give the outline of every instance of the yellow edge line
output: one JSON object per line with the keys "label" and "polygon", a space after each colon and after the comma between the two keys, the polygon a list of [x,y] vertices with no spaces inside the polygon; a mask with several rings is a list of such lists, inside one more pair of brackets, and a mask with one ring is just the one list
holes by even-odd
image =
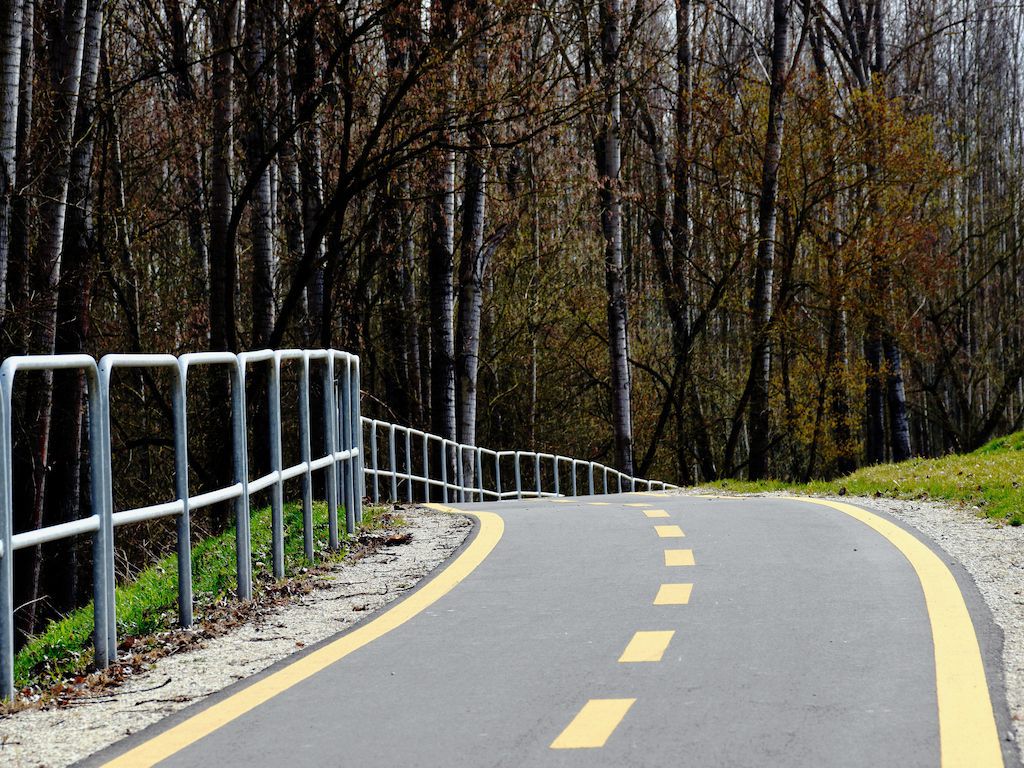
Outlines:
{"label": "yellow edge line", "polygon": [[488,512],[465,512],[436,504],[426,504],[429,509],[471,515],[477,518],[480,525],[477,535],[458,557],[420,588],[371,621],[264,678],[104,764],[104,768],[141,768],[154,765],[220,728],[275,696],[285,691],[408,621],[449,592],[463,580],[488,556],[503,535],[504,523],[499,515]]}
{"label": "yellow edge line", "polygon": [[917,574],[923,589],[933,637],[942,768],[992,768],[1004,766],[1002,752],[979,645],[971,618],[956,580],[942,559],[914,536],[886,519],[850,504],[810,498],[784,497],[793,500],[834,508],[866,524],[890,541],[908,560]]}

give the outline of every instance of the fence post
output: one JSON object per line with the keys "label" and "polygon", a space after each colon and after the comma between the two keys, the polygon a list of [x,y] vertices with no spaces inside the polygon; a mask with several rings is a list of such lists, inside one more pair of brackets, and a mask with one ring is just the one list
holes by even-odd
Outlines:
{"label": "fence post", "polygon": [[458,500],[461,504],[466,502],[465,473],[463,459],[464,448],[463,444],[455,443],[456,455],[456,471],[458,487]]}
{"label": "fence post", "polygon": [[5,365],[0,371],[0,699],[11,701],[14,695],[13,661],[14,657],[13,583],[13,514],[11,420],[11,389]]}
{"label": "fence post", "polygon": [[441,463],[442,495],[442,504],[448,504],[449,499],[447,449],[448,451],[447,442],[442,437],[440,441]]}
{"label": "fence post", "polygon": [[361,410],[361,359],[357,356],[353,356],[354,362],[352,398],[352,418],[354,439],[353,444],[357,451],[354,463],[355,476],[354,487],[354,509],[356,522],[361,524],[363,515],[362,501],[365,496],[365,479],[363,449],[364,450]]}
{"label": "fence post", "polygon": [[423,468],[423,478],[424,502],[430,503],[430,484],[429,461],[429,455],[428,436],[424,432],[422,446]]}
{"label": "fence post", "polygon": [[[100,489],[93,497],[100,504],[92,513],[98,517],[99,526],[93,537],[93,575],[95,664],[101,669],[106,668],[116,657],[116,616],[113,547],[113,504],[109,396],[109,368],[104,367],[101,380],[97,372],[98,386],[98,395],[95,401],[90,396],[90,411],[95,404],[98,428],[95,433],[90,429],[90,450],[94,447],[91,441],[96,438],[96,455],[102,458],[102,466],[98,473]],[[90,412],[90,422],[94,418]]]}
{"label": "fence post", "polygon": [[407,489],[406,495],[408,503],[412,503],[414,494],[413,489],[413,472],[411,442],[411,431],[405,427],[405,458]]}
{"label": "fence post", "polygon": [[394,424],[389,424],[389,466],[391,477],[391,490],[390,501],[394,503],[398,501],[397,479],[397,472],[396,449],[395,445],[396,429]]}
{"label": "fence post", "polygon": [[554,475],[554,494],[557,498],[560,494],[559,462],[560,456],[556,455],[553,457]]}
{"label": "fence post", "polygon": [[312,508],[312,471],[310,466],[311,458],[310,428],[309,387],[309,367],[310,357],[308,351],[304,351],[301,360],[302,366],[300,374],[299,393],[299,409],[300,413],[299,432],[301,461],[306,465],[303,480],[302,492],[304,553],[307,559],[312,561],[314,554],[313,519]]}
{"label": "fence post", "polygon": [[349,535],[355,533],[356,517],[354,505],[356,480],[354,476],[353,446],[355,445],[354,432],[354,426],[351,421],[352,411],[352,374],[351,355],[344,353],[345,366],[342,383],[341,433],[342,439],[342,449],[348,453],[348,457],[343,460],[343,489],[342,493],[345,507],[346,531]]}
{"label": "fence post", "polygon": [[514,452],[514,468],[516,493],[517,499],[522,500],[522,492],[521,471],[520,454],[519,450]]}
{"label": "fence post", "polygon": [[594,478],[594,462],[592,461],[588,463],[588,491],[589,495],[595,495]]}
{"label": "fence post", "polygon": [[333,355],[328,351],[323,377],[324,417],[324,453],[332,457],[326,468],[326,489],[328,510],[329,544],[332,550],[337,550],[340,545],[338,525],[338,484],[336,451],[338,443],[336,413],[335,372]]}
{"label": "fence post", "polygon": [[371,420],[370,425],[371,461],[371,465],[373,472],[372,484],[373,490],[373,500],[375,504],[379,504],[380,499],[379,488],[379,472],[378,459],[377,430],[378,424],[376,420]]}
{"label": "fence post", "polygon": [[[249,492],[248,479],[247,425],[245,391],[246,377],[246,364],[245,359],[237,356],[232,381],[232,393],[231,414],[233,437],[233,468],[236,482],[241,484],[242,492],[235,501],[236,533],[236,557],[237,591],[239,599],[247,601],[252,599],[252,569]],[[187,363],[178,362],[182,367],[183,386],[187,386]]]}
{"label": "fence post", "polygon": [[534,464],[536,489],[537,497],[541,498],[542,496],[541,462],[539,453],[534,453]]}
{"label": "fence post", "polygon": [[477,478],[477,484],[479,496],[479,501],[482,502],[485,500],[484,495],[484,481],[482,471],[482,450],[478,447],[474,447],[475,457],[475,463]]}
{"label": "fence post", "polygon": [[[182,505],[181,513],[176,521],[177,539],[179,622],[182,627],[191,627],[193,620],[193,608],[188,471],[188,444],[186,390],[180,366],[175,366],[173,370],[172,399],[175,492]],[[106,406],[109,410],[109,391]]]}
{"label": "fence post", "polygon": [[271,467],[272,471],[277,473],[277,479],[271,487],[272,558],[273,572],[275,579],[283,579],[285,574],[284,563],[283,481],[281,476],[282,468],[282,441],[280,417],[280,356],[275,352],[271,360],[272,367],[270,385],[268,395],[268,408],[270,421]]}

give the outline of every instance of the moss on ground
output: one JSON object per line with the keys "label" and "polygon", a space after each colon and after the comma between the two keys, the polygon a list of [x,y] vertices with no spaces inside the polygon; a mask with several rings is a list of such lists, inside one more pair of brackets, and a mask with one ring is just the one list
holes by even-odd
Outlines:
{"label": "moss on ground", "polygon": [[983,515],[1015,526],[1024,523],[1024,431],[994,440],[971,453],[928,459],[913,459],[900,463],[866,467],[840,479],[803,484],[774,481],[756,482],[726,480],[713,483],[712,487],[735,492],[758,492],[785,491],[797,493],[866,496],[883,496],[906,499],[934,499],[959,502],[977,507]]}

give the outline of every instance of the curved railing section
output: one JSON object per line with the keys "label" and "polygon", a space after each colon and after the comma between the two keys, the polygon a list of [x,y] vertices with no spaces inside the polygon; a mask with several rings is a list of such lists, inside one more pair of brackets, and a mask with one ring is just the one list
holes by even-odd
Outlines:
{"label": "curved railing section", "polygon": [[[14,693],[14,588],[13,553],[21,549],[87,535],[92,543],[96,665],[105,668],[117,655],[114,552],[116,529],[129,524],[166,518],[175,520],[178,561],[179,623],[186,628],[193,622],[191,517],[216,504],[230,502],[235,516],[237,593],[243,601],[252,598],[252,547],[250,529],[250,501],[253,494],[269,491],[271,512],[271,559],[274,576],[284,577],[284,484],[292,479],[301,482],[304,548],[307,558],[314,559],[312,498],[315,472],[321,476],[326,495],[330,548],[339,547],[340,510],[347,533],[352,533],[362,517],[362,500],[467,502],[672,488],[667,484],[634,478],[598,463],[546,453],[492,450],[465,445],[411,428],[361,416],[359,357],[338,350],[296,350],[186,353],[182,355],[110,354],[97,361],[86,355],[22,356],[9,358],[0,365],[0,699],[10,699]],[[12,415],[20,372],[78,370],[86,377],[90,514],[80,519],[26,531],[14,531]],[[174,497],[131,509],[116,509],[110,433],[112,392],[118,385],[119,374],[134,369],[171,377]],[[190,373],[202,367],[229,378],[231,477],[221,487],[196,493],[189,482],[189,438],[190,424],[189,401]],[[254,444],[246,395],[248,378],[256,370],[265,376],[270,471],[258,477],[250,477],[249,456]],[[282,376],[288,372],[298,381],[294,401],[284,403],[297,417],[299,461],[284,467],[282,425]],[[311,390],[316,386],[319,407],[311,406]],[[370,464],[363,466],[365,443]]]}
{"label": "curved railing section", "polygon": [[409,502],[425,501],[456,502],[492,501],[555,496],[571,496],[661,490],[677,487],[662,482],[636,478],[599,463],[549,453],[512,450],[495,451],[477,446],[463,444],[412,428],[363,417],[362,421],[367,464],[364,469],[369,497],[375,502],[385,499]]}

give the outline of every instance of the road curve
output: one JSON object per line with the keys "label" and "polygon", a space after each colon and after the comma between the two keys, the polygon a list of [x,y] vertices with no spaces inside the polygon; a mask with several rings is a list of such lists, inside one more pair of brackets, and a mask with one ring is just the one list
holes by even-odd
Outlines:
{"label": "road curve", "polygon": [[885,516],[846,505],[795,499],[628,494],[624,495],[459,506],[478,519],[477,533],[444,568],[407,597],[355,628],[138,734],[86,761],[85,765],[128,766],[639,766],[928,766],[984,768],[1017,763],[1011,744],[998,737],[1009,730],[1000,666],[1000,636],[967,574],[943,552]]}

